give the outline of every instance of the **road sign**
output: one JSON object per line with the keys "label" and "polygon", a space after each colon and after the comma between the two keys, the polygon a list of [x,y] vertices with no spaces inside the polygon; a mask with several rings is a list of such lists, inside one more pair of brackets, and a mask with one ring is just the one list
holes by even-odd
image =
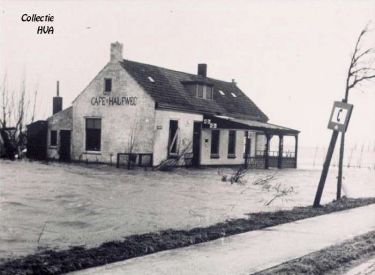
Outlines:
{"label": "road sign", "polygon": [[339,132],[346,132],[346,131],[350,118],[353,107],[353,105],[337,101],[335,101],[333,107],[328,125],[328,128]]}

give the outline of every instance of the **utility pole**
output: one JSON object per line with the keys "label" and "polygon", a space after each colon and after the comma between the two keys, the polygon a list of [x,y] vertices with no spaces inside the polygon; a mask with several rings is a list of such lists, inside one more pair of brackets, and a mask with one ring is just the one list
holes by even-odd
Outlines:
{"label": "utility pole", "polygon": [[[343,166],[344,153],[345,139],[345,131],[341,133],[341,140],[340,144],[339,159],[338,174],[337,187],[336,198],[338,201],[341,197],[342,182]],[[346,90],[345,98],[342,101],[343,103],[347,103],[348,101],[348,90]]]}

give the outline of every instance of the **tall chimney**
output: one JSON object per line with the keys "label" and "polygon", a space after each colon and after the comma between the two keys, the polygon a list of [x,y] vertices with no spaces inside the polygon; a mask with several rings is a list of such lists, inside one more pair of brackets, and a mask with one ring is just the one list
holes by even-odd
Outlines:
{"label": "tall chimney", "polygon": [[110,62],[115,63],[115,62],[119,62],[123,60],[122,51],[123,53],[123,44],[118,42],[113,42],[115,43],[111,43],[110,56]]}
{"label": "tall chimney", "polygon": [[53,97],[53,115],[61,111],[63,106],[62,96],[61,98],[59,95],[59,81],[57,81],[57,96]]}
{"label": "tall chimney", "polygon": [[207,64],[198,64],[198,75],[204,77],[208,76],[207,75]]}

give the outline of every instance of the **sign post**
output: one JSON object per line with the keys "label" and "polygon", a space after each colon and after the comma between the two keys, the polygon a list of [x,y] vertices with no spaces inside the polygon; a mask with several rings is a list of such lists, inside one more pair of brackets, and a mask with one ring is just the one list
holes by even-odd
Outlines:
{"label": "sign post", "polygon": [[323,168],[315,197],[313,206],[316,207],[320,206],[320,203],[324,188],[325,184],[332,157],[336,143],[339,132],[344,133],[346,131],[350,118],[353,107],[353,105],[349,104],[343,102],[335,101],[333,107],[328,125],[329,129],[333,130],[330,142],[325,161],[323,165]]}

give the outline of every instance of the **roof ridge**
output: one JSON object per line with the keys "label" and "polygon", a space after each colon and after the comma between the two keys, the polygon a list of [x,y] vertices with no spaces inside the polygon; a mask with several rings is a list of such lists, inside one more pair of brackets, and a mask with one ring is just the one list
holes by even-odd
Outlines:
{"label": "roof ridge", "polygon": [[[123,59],[123,61],[127,61],[143,65],[151,66],[157,68],[170,71],[173,72],[181,73],[186,74],[190,76],[196,77],[200,77],[199,75],[186,72],[173,69],[168,68],[155,65],[141,62],[128,59]],[[232,82],[214,78],[210,77],[204,77],[210,80],[223,82],[227,84],[232,84]]]}

